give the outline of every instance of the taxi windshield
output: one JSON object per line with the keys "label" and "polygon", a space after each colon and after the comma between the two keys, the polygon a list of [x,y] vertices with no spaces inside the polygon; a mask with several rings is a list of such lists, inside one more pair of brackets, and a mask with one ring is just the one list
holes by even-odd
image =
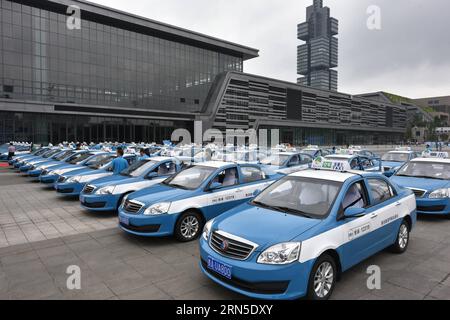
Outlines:
{"label": "taxi windshield", "polygon": [[450,163],[436,162],[435,163],[429,162],[419,162],[411,162],[406,164],[400,169],[396,175],[397,176],[411,177],[444,180],[450,180]]}
{"label": "taxi windshield", "polygon": [[289,157],[288,155],[272,155],[262,160],[261,162],[263,165],[282,166],[288,161]]}
{"label": "taxi windshield", "polygon": [[71,157],[65,162],[68,162],[70,164],[78,164],[87,159],[93,155],[92,153],[77,153]]}
{"label": "taxi windshield", "polygon": [[55,155],[52,159],[59,161],[60,161],[70,156],[75,153],[71,150],[67,150],[69,151],[62,152],[58,154]]}
{"label": "taxi windshield", "polygon": [[96,170],[110,163],[114,157],[113,155],[104,155],[97,157],[87,162],[86,165],[87,166],[92,169]]}
{"label": "taxi windshield", "polygon": [[287,177],[275,183],[265,190],[251,202],[255,205],[274,210],[315,219],[321,219],[326,217],[329,213],[342,184],[338,182],[313,179],[306,179],[299,177]]}
{"label": "taxi windshield", "polygon": [[43,154],[43,158],[49,158],[61,152],[61,150],[54,150],[47,152],[44,156]]}
{"label": "taxi windshield", "polygon": [[147,172],[147,170],[154,166],[154,165],[158,163],[154,161],[139,161],[133,164],[123,171],[121,173],[122,176],[134,177],[138,177],[142,175]]}
{"label": "taxi windshield", "polygon": [[201,186],[203,182],[207,180],[216,170],[216,168],[204,166],[194,166],[184,170],[172,177],[166,180],[164,184],[174,187],[188,190],[192,190],[196,189]]}
{"label": "taxi windshield", "polygon": [[407,162],[409,159],[409,154],[405,153],[387,153],[382,157],[382,161],[402,162]]}
{"label": "taxi windshield", "polygon": [[307,154],[313,157],[315,156],[318,150],[314,149],[306,149],[302,150],[302,152]]}

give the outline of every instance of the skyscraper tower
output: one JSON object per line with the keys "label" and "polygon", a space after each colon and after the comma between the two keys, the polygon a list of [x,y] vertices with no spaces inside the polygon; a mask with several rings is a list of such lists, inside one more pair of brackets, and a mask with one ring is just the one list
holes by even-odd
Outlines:
{"label": "skyscraper tower", "polygon": [[299,84],[332,91],[337,91],[338,74],[337,71],[332,69],[338,66],[338,39],[335,37],[338,33],[338,20],[334,18],[330,17],[330,9],[327,7],[323,7],[323,0],[315,0],[312,6],[307,7],[307,17],[305,22],[298,25],[298,39],[305,41],[305,44],[298,46],[297,73],[303,76],[298,79]]}

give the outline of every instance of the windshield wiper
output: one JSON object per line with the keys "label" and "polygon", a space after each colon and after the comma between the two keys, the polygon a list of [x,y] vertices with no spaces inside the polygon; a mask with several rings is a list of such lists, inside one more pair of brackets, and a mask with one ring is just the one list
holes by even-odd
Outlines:
{"label": "windshield wiper", "polygon": [[175,188],[183,189],[184,190],[188,190],[188,188],[184,186],[178,184],[164,183],[165,185]]}
{"label": "windshield wiper", "polygon": [[447,179],[435,177],[429,176],[415,176],[413,177],[420,178],[430,179],[441,180],[445,180]]}
{"label": "windshield wiper", "polygon": [[252,203],[258,206],[266,208],[271,209],[285,213],[286,212],[292,213],[298,215],[312,219],[313,219],[313,217],[302,211],[287,207],[279,206],[272,206],[261,202],[255,201],[252,202]]}
{"label": "windshield wiper", "polygon": [[294,214],[302,216],[308,218],[313,219],[313,217],[304,212],[300,210],[295,209],[287,207],[279,206],[275,206],[271,208],[273,208],[279,211],[286,212],[294,213]]}

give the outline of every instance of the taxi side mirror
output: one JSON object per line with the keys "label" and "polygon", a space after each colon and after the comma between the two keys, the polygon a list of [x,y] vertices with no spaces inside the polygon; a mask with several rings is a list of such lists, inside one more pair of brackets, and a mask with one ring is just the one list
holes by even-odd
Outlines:
{"label": "taxi side mirror", "polygon": [[146,177],[146,179],[149,179],[150,180],[158,177],[158,174],[155,172],[151,172],[153,173],[149,173]]}
{"label": "taxi side mirror", "polygon": [[351,207],[353,208],[347,208],[344,213],[344,218],[349,219],[354,218],[358,218],[364,216],[366,213],[366,209],[362,208],[357,208]]}
{"label": "taxi side mirror", "polygon": [[208,189],[210,190],[208,191],[212,191],[217,190],[221,188],[222,188],[222,184],[221,184],[217,182],[213,182],[215,183],[211,183],[211,184]]}

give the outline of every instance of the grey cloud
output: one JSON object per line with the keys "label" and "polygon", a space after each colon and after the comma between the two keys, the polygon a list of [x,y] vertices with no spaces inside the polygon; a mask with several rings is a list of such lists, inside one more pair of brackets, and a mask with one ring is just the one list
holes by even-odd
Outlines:
{"label": "grey cloud", "polygon": [[[383,90],[411,97],[418,97],[450,94],[450,38],[448,34],[450,30],[450,2],[446,0],[325,0],[324,3],[331,8],[332,15],[340,20],[340,42],[339,91],[355,94],[365,92]],[[94,0],[95,2],[189,29],[260,49],[260,57],[246,63],[244,71],[292,82],[296,82],[296,47],[303,42],[296,39],[296,25],[305,20],[305,7],[311,4],[312,0],[138,0],[131,1],[115,0]],[[366,10],[369,5],[377,5],[381,8],[382,26],[381,31],[371,31],[366,27],[367,15]]]}

